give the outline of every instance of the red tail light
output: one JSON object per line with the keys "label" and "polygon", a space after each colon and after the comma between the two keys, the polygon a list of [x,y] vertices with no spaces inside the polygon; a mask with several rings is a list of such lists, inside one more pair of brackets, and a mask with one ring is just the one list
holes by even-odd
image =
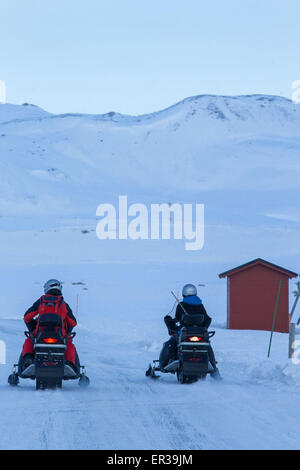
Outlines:
{"label": "red tail light", "polygon": [[45,341],[43,342],[50,344],[56,343],[58,340],[53,338],[46,338],[42,340]]}
{"label": "red tail light", "polygon": [[190,337],[187,339],[192,342],[197,342],[202,341],[202,337],[194,336]]}

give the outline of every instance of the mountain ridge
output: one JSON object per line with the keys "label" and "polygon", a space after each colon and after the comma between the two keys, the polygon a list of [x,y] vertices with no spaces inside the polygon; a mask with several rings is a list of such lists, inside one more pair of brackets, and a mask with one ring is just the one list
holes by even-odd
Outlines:
{"label": "mountain ridge", "polygon": [[[78,112],[74,113],[52,113],[45,110],[39,106],[32,104],[24,103],[21,105],[7,103],[5,104],[0,104],[0,119],[1,119],[1,110],[4,110],[4,107],[8,107],[10,113],[14,108],[16,111],[26,107],[26,112],[29,111],[34,110],[34,115],[42,119],[50,118],[50,119],[70,117],[81,117],[92,118],[102,120],[129,120],[136,121],[142,119],[148,119],[158,116],[185,105],[193,103],[198,104],[200,100],[210,100],[210,102],[219,101],[227,102],[231,101],[233,102],[246,100],[251,102],[258,101],[263,101],[269,103],[280,102],[291,105],[296,110],[297,104],[294,103],[288,98],[276,95],[255,94],[251,95],[223,95],[201,94],[185,98],[165,108],[153,112],[134,115],[126,114],[113,111],[102,113],[82,113]],[[2,125],[10,122],[17,121],[17,118],[6,121],[0,121]]]}
{"label": "mountain ridge", "polygon": [[[269,95],[245,95],[241,97],[222,97],[214,95],[199,95],[184,100],[159,112],[135,117],[110,113],[99,115],[70,114],[54,115],[34,105],[0,105],[0,167],[2,182],[0,189],[0,211],[4,214],[19,214],[27,211],[41,213],[46,209],[57,213],[80,210],[82,214],[91,211],[104,196],[111,199],[117,194],[134,194],[139,200],[148,199],[174,200],[193,199],[201,193],[208,191],[240,191],[245,190],[255,192],[276,191],[278,204],[283,190],[299,190],[300,172],[299,158],[300,148],[300,107],[286,98]],[[281,206],[271,207],[267,206],[268,213],[284,213]]]}

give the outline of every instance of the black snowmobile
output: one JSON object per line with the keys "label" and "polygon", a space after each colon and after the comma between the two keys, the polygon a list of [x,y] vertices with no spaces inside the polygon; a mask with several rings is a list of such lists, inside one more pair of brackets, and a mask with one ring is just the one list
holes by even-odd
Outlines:
{"label": "black snowmobile", "polygon": [[207,329],[200,326],[202,322],[202,315],[190,315],[186,314],[183,322],[183,326],[175,330],[169,330],[169,334],[175,338],[177,343],[177,358],[168,360],[170,355],[169,351],[170,345],[169,341],[164,344],[158,360],[154,360],[146,372],[146,376],[156,379],[160,377],[155,372],[169,373],[176,374],[179,383],[193,383],[200,379],[204,380],[209,373],[215,379],[220,380],[221,378],[219,371],[214,369],[209,359],[210,338],[215,335],[215,331],[208,332]]}
{"label": "black snowmobile", "polygon": [[80,366],[78,356],[76,358],[76,367],[77,371],[65,361],[65,353],[68,339],[74,337],[76,333],[72,333],[67,337],[63,337],[62,332],[62,318],[56,314],[48,313],[39,317],[39,328],[35,336],[28,332],[24,332],[25,336],[32,339],[34,347],[34,360],[25,370],[21,354],[18,364],[14,365],[12,374],[8,378],[8,383],[12,386],[17,386],[19,382],[19,378],[36,380],[36,390],[45,389],[62,388],[62,380],[72,380],[79,379],[79,385],[83,387],[88,386],[90,381],[86,375],[85,366]]}

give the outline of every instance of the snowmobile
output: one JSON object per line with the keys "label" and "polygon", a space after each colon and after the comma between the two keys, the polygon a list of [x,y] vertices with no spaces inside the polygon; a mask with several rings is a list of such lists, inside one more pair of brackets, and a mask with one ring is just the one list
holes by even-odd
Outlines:
{"label": "snowmobile", "polygon": [[85,367],[79,365],[78,355],[76,358],[77,366],[77,371],[65,361],[65,352],[68,340],[76,335],[75,331],[63,338],[62,331],[62,319],[58,314],[50,313],[40,316],[39,321],[39,327],[36,335],[25,330],[24,334],[33,341],[34,351],[34,358],[32,363],[23,370],[23,362],[21,354],[18,364],[14,364],[12,373],[8,378],[8,383],[12,386],[17,386],[19,382],[19,378],[36,380],[36,389],[47,389],[62,388],[62,380],[70,380],[79,379],[79,385],[85,387],[89,385],[89,379],[86,375]]}
{"label": "snowmobile", "polygon": [[221,378],[219,372],[213,368],[209,360],[209,353],[210,339],[215,335],[215,331],[208,332],[207,329],[197,325],[197,316],[187,315],[185,319],[185,325],[177,330],[169,331],[169,333],[177,338],[177,359],[168,361],[169,353],[169,342],[164,343],[158,360],[154,360],[149,366],[146,372],[146,376],[155,379],[160,378],[155,372],[169,373],[176,374],[179,383],[193,383],[200,379],[204,380],[209,373],[214,378],[220,380]]}

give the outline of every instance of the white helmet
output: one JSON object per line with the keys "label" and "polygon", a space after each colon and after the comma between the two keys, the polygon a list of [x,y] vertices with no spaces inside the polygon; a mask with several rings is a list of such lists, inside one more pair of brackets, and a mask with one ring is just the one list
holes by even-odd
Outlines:
{"label": "white helmet", "polygon": [[184,297],[197,295],[197,289],[195,285],[191,284],[187,284],[183,287],[182,292],[182,296]]}
{"label": "white helmet", "polygon": [[60,291],[61,293],[62,289],[62,283],[56,279],[49,279],[44,285],[44,293],[46,294],[52,289],[56,289]]}

